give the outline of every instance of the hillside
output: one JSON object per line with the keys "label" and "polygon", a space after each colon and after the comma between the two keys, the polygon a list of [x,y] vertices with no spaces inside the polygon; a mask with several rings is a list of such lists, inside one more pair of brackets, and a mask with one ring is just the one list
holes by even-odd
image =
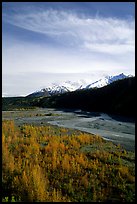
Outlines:
{"label": "hillside", "polygon": [[2,100],[2,110],[4,111],[17,109],[26,108],[30,108],[33,100],[35,100],[35,98],[18,97],[17,97],[3,97]]}
{"label": "hillside", "polygon": [[14,97],[2,98],[2,110],[9,110],[23,108],[43,107],[66,108],[76,108],[88,111],[92,111],[103,112],[114,114],[119,114],[125,116],[130,116],[134,117],[135,115],[135,77],[130,77],[128,78],[116,81],[106,86],[99,88],[93,88],[85,90],[79,90],[75,91],[48,97]]}
{"label": "hillside", "polygon": [[135,116],[135,77],[132,77],[117,81],[116,81],[108,85],[101,88],[92,89],[84,90],[79,90],[72,92],[67,93],[60,95],[46,98],[42,98],[39,102],[35,104],[41,107],[46,107],[67,108],[78,108],[83,110],[90,111],[104,112],[114,114],[118,114],[126,116]]}
{"label": "hillside", "polygon": [[73,82],[71,81],[66,81],[58,83],[52,83],[51,86],[43,88],[40,90],[38,90],[26,96],[29,97],[43,97],[56,95],[61,94],[68,92],[70,92],[78,90],[94,88],[100,88],[104,86],[108,85],[113,82],[119,80],[124,79],[132,76],[130,75],[126,75],[122,73],[117,75],[111,76],[107,75],[96,81],[92,82],[85,82],[88,80],[81,80]]}

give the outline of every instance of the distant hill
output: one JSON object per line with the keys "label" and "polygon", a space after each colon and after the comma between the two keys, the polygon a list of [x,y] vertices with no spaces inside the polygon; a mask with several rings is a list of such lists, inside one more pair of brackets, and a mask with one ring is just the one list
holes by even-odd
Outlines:
{"label": "distant hill", "polygon": [[26,96],[27,97],[39,97],[46,96],[50,96],[49,92],[45,89],[44,88],[39,91],[34,92]]}
{"label": "distant hill", "polygon": [[38,106],[42,107],[46,107],[67,108],[77,108],[88,111],[106,112],[107,113],[123,115],[128,116],[135,116],[135,77],[131,77],[116,81],[115,81],[104,87],[95,89],[87,89],[79,90],[72,92],[65,93],[61,95],[57,96],[54,96],[46,98],[42,98],[37,104]]}
{"label": "distant hill", "polygon": [[5,111],[9,110],[22,109],[34,108],[34,101],[35,101],[39,102],[40,98],[39,96],[39,98],[33,97],[28,98],[26,97],[2,97],[2,110]]}
{"label": "distant hill", "polygon": [[113,82],[119,80],[124,79],[130,77],[130,75],[126,75],[122,73],[121,74],[113,76],[105,76],[105,77],[94,82],[86,86],[85,89],[94,88],[100,88],[104,86],[108,85]]}
{"label": "distant hill", "polygon": [[71,92],[67,92],[63,94],[50,96],[34,97],[14,97],[2,98],[2,110],[9,110],[23,108],[43,107],[56,108],[74,108],[83,110],[90,111],[102,112],[127,116],[135,117],[135,109],[136,111],[135,104],[135,77],[129,77],[124,79],[115,81],[107,85],[100,88],[93,88],[78,90]]}
{"label": "distant hill", "polygon": [[121,74],[113,76],[106,76],[96,81],[89,84],[90,83],[86,84],[88,83],[84,80],[80,80],[76,82],[68,81],[67,81],[60,83],[54,83],[50,86],[34,92],[26,96],[29,97],[34,97],[51,96],[61,94],[69,92],[83,89],[98,88],[108,85],[113,82],[118,80],[130,77],[130,75],[126,75],[122,73]]}

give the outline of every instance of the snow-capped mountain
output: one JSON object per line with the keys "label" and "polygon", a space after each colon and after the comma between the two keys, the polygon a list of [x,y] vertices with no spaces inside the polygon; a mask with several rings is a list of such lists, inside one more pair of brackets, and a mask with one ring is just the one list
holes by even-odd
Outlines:
{"label": "snow-capped mountain", "polygon": [[58,94],[62,94],[63,93],[77,90],[82,88],[83,84],[84,86],[88,84],[83,80],[80,80],[76,82],[67,81],[60,83],[52,83],[51,86],[44,88],[43,88],[40,90],[36,91],[31,94],[28,95],[28,97],[37,97],[46,96],[50,96]]}
{"label": "snow-capped mountain", "polygon": [[47,90],[50,95],[61,94],[69,91],[69,89],[67,89],[67,87],[59,85],[54,85],[51,87],[45,88],[46,92]]}
{"label": "snow-capped mountain", "polygon": [[26,96],[29,97],[40,97],[45,96],[49,96],[51,95],[47,92],[49,91],[45,91],[47,90],[43,88],[43,89],[36,91]]}
{"label": "snow-capped mountain", "polygon": [[100,79],[99,80],[89,84],[85,81],[87,80],[80,80],[76,82],[67,81],[60,83],[52,83],[52,85],[48,87],[42,89],[33,93],[27,96],[31,97],[50,96],[58,94],[62,94],[63,93],[77,90],[81,89],[98,88],[105,86],[115,81],[126,78],[132,76],[130,75],[127,76],[122,73],[121,74],[113,76],[105,76],[104,78]]}
{"label": "snow-capped mountain", "polygon": [[109,84],[115,81],[123,79],[132,76],[130,75],[127,76],[122,73],[121,74],[114,76],[105,76],[104,78],[100,79],[99,80],[92,83],[86,86],[85,89],[94,88],[100,88]]}
{"label": "snow-capped mountain", "polygon": [[73,91],[80,88],[81,84],[81,82],[76,82],[66,81],[59,84],[57,83],[52,83],[52,86],[45,89],[49,91],[47,92],[56,93],[62,93],[70,91]]}

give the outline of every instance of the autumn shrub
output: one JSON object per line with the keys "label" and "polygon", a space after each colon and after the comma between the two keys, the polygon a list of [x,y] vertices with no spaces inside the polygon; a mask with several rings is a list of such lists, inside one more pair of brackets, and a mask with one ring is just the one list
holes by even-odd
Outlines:
{"label": "autumn shrub", "polygon": [[[135,178],[134,157],[134,153],[121,150],[121,148],[109,143],[108,146],[112,148],[106,148],[106,142],[101,137],[90,134],[79,132],[74,132],[64,128],[58,128],[54,126],[42,126],[24,125],[20,127],[15,126],[13,121],[3,121],[2,126],[2,184],[3,190],[2,194],[3,200],[13,201],[11,200],[26,202],[68,202],[92,202],[97,201],[101,202],[112,201],[129,202],[135,200]],[[88,146],[88,151],[82,150]]]}

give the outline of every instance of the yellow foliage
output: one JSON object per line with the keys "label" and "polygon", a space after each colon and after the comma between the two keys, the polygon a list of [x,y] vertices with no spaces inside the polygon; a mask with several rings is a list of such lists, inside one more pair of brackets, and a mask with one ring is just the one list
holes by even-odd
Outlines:
{"label": "yellow foliage", "polygon": [[88,188],[89,183],[88,180],[88,174],[86,173],[81,179],[81,184],[84,185],[85,188]]}
{"label": "yellow foliage", "polygon": [[[110,191],[112,192],[113,183],[123,186],[125,181],[130,184],[134,185],[135,181],[134,171],[127,166],[122,164],[121,153],[117,152],[114,154],[97,148],[88,153],[81,150],[85,145],[92,146],[95,142],[99,148],[103,146],[103,141],[102,137],[90,135],[86,133],[72,134],[67,135],[68,131],[65,128],[61,129],[56,129],[51,126],[39,126],[25,125],[19,128],[14,125],[14,122],[10,121],[4,121],[2,125],[3,132],[2,133],[2,153],[3,177],[4,185],[10,186],[13,197],[16,195],[20,197],[21,201],[42,202],[63,202],[72,201],[76,202],[83,201],[106,201]],[[113,163],[114,158],[117,163],[116,167]],[[126,157],[127,151],[122,154]],[[119,166],[118,159],[119,157],[121,161]],[[115,149],[119,152],[120,147]],[[121,198],[119,194],[119,201]]]}
{"label": "yellow foliage", "polygon": [[34,186],[35,192],[36,192],[36,196],[38,201],[42,201],[47,200],[49,195],[47,191],[49,183],[48,179],[45,177],[42,171],[42,170],[39,165],[37,165],[32,169],[32,173],[31,173]]}

